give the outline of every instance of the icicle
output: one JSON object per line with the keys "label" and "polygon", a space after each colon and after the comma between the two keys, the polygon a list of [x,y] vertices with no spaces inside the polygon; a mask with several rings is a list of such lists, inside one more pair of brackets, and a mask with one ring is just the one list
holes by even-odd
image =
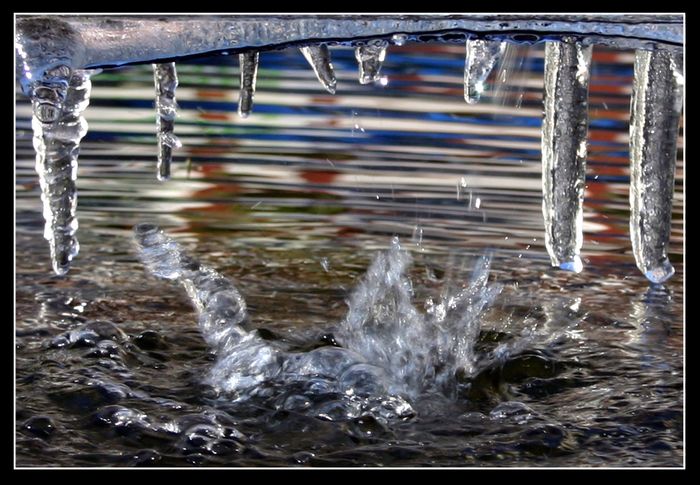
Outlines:
{"label": "icicle", "polygon": [[366,45],[357,47],[355,51],[355,56],[359,64],[359,82],[362,84],[368,84],[379,80],[379,74],[386,55],[386,50],[388,46],[388,42],[384,40],[375,40],[370,42]]}
{"label": "icicle", "polygon": [[492,41],[473,39],[475,40],[468,39],[466,43],[466,53],[464,75],[464,96],[467,103],[474,104],[478,102],[485,88],[484,84],[490,73],[504,54],[506,47],[506,42]]}
{"label": "icicle", "polygon": [[255,91],[256,81],[259,59],[259,53],[255,51],[239,54],[240,78],[240,91],[238,109],[238,113],[241,118],[247,118],[250,114],[252,110]]}
{"label": "icicle", "polygon": [[164,63],[162,64],[153,64],[154,78],[156,93],[157,127],[158,149],[158,158],[157,175],[159,181],[169,180],[171,171],[172,151],[182,146],[180,141],[173,133],[177,107],[175,96],[175,91],[178,85],[175,63]]}
{"label": "icicle", "polygon": [[652,283],[663,283],[676,272],[668,259],[668,247],[670,238],[677,140],[682,102],[683,76],[681,55],[662,50],[652,51],[637,50],[635,58],[633,91],[631,105],[630,136],[631,174],[630,201],[631,208],[630,231],[633,250],[637,266]]}
{"label": "icicle", "polygon": [[80,141],[87,132],[88,126],[82,114],[88,105],[91,86],[90,77],[95,71],[76,70],[72,74],[67,66],[62,66],[51,81],[36,84],[32,93],[33,113],[32,126],[34,135],[33,142],[36,153],[36,170],[39,176],[42,193],[43,213],[45,221],[44,238],[49,241],[51,258],[53,269],[56,274],[63,275],[68,272],[72,259],[79,253],[79,243],[75,236],[78,226],[76,215],[77,199],[76,181],[77,177],[77,163]]}
{"label": "icicle", "polygon": [[585,162],[587,154],[587,129],[588,85],[591,48],[565,38],[563,42],[547,42],[545,50],[544,99],[544,116],[542,136],[543,213],[545,224],[545,242],[553,265],[569,271],[579,272],[583,269],[579,254],[582,244],[582,210],[585,182]]}
{"label": "icicle", "polygon": [[322,44],[315,46],[306,46],[299,49],[313,69],[318,79],[327,91],[332,94],[335,94],[336,88],[336,79],[331,62],[328,48],[326,44]]}

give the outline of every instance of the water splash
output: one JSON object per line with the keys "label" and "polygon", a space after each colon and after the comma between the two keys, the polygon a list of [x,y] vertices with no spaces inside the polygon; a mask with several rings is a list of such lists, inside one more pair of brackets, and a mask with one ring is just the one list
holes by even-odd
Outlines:
{"label": "water splash", "polygon": [[349,310],[336,335],[338,341],[386,369],[391,375],[392,391],[415,398],[422,393],[436,391],[455,396],[457,372],[473,377],[477,368],[474,347],[480,328],[479,318],[483,310],[501,291],[500,285],[487,286],[490,258],[486,256],[480,261],[468,286],[456,293],[444,290],[439,303],[430,307],[427,314],[423,314],[413,306],[412,282],[404,275],[411,262],[411,255],[401,247],[398,238],[394,238],[390,249],[377,255],[348,301]]}
{"label": "water splash", "polygon": [[313,407],[304,411],[320,417],[352,418],[367,413],[388,417],[407,417],[413,414],[411,406],[400,396],[392,395],[387,391],[385,371],[352,350],[333,346],[322,347],[306,352],[294,351],[278,342],[264,340],[254,331],[248,329],[248,318],[245,302],[233,284],[217,272],[195,261],[185,254],[179,245],[154,225],[142,224],[135,228],[135,235],[142,261],[154,275],[176,281],[183,285],[199,314],[199,327],[205,340],[216,352],[217,359],[206,381],[218,392],[235,401],[245,401],[252,398],[273,398],[277,406],[288,408],[305,401],[299,397],[313,400]]}
{"label": "water splash", "polygon": [[[223,397],[238,403],[253,399],[263,399],[275,408],[292,409],[326,419],[346,419],[370,414],[381,419],[406,418],[414,414],[413,404],[427,395],[450,401],[462,397],[473,379],[486,369],[501,366],[510,358],[536,345],[544,345],[562,335],[551,328],[528,325],[518,338],[500,344],[490,351],[477,350],[484,312],[502,291],[502,285],[488,283],[491,258],[488,254],[479,259],[468,282],[460,285],[445,285],[437,302],[429,300],[425,314],[414,307],[412,283],[405,274],[413,258],[395,236],[389,249],[378,253],[347,301],[349,308],[347,315],[333,330],[333,338],[321,339],[326,343],[306,351],[279,340],[264,339],[250,327],[245,301],[232,283],[220,274],[188,257],[179,245],[155,226],[143,223],[134,229],[142,261],[155,276],[176,281],[183,285],[199,314],[199,327],[205,340],[218,356],[206,380]],[[555,316],[552,320],[566,320]]]}

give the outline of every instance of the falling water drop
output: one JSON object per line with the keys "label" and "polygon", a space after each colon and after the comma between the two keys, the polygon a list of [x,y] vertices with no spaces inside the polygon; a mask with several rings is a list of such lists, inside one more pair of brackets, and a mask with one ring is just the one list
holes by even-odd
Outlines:
{"label": "falling water drop", "polygon": [[329,51],[326,44],[302,47],[300,50],[312,68],[318,79],[325,89],[331,94],[335,94],[337,82],[331,61]]}
{"label": "falling water drop", "polygon": [[671,277],[675,271],[668,258],[668,247],[670,238],[677,140],[682,102],[683,77],[681,55],[662,50],[650,51],[638,50],[636,54],[634,69],[634,80],[631,107],[630,138],[631,175],[630,202],[631,208],[630,229],[633,251],[638,268],[652,283],[662,283]]}
{"label": "falling water drop", "polygon": [[154,80],[156,91],[158,155],[157,177],[161,182],[170,178],[172,155],[173,149],[182,146],[174,133],[174,121],[177,111],[177,105],[175,97],[175,91],[178,85],[178,81],[175,63],[153,64]]}
{"label": "falling water drop", "polygon": [[464,73],[464,96],[467,103],[474,104],[478,102],[485,88],[485,82],[494,67],[504,54],[506,47],[506,42],[481,40],[479,39],[469,39],[466,43],[466,53]]}
{"label": "falling water drop", "polygon": [[412,242],[422,251],[424,250],[422,246],[423,238],[423,227],[417,224],[414,228],[412,236]]}
{"label": "falling water drop", "polygon": [[588,86],[591,49],[569,39],[565,39],[561,42],[547,42],[545,49],[545,68],[544,117],[542,135],[543,214],[545,223],[545,242],[552,264],[568,271],[579,272],[583,269],[579,254],[582,244],[582,230],[583,218],[582,211],[584,190],[587,129]]}
{"label": "falling water drop", "polygon": [[462,200],[463,195],[467,186],[467,181],[466,177],[461,177],[460,181],[457,184],[457,200]]}
{"label": "falling water drop", "polygon": [[515,108],[517,109],[521,109],[522,107],[523,100],[524,96],[524,93],[520,93],[515,104]]}
{"label": "falling water drop", "polygon": [[239,54],[240,78],[240,90],[238,106],[238,113],[241,118],[247,118],[250,114],[252,110],[255,91],[257,73],[259,61],[259,53],[255,51]]}

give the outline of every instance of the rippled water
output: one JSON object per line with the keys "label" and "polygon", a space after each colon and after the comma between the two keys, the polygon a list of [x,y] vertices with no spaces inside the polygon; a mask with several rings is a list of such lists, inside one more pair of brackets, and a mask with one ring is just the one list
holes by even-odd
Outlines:
{"label": "rippled water", "polygon": [[[324,91],[297,50],[263,53],[253,115],[244,121],[236,115],[238,76],[236,59],[221,57],[178,63],[180,115],[174,131],[183,141],[169,182],[156,182],[154,90],[150,65],[107,71],[94,77],[91,104],[85,114],[91,130],[82,142],[78,184],[81,251],[66,278],[51,273],[32,152],[29,102],[18,96],[16,176],[16,464],[22,466],[683,466],[684,352],[683,161],[679,150],[670,257],[678,272],[665,286],[651,287],[634,265],[628,233],[628,123],[633,57],[631,51],[594,50],[591,81],[590,141],[584,223],[584,272],[576,275],[551,269],[545,249],[541,205],[540,137],[543,47],[518,46],[477,106],[463,102],[463,46],[439,44],[391,46],[383,70],[388,84],[359,85],[353,51],[333,48],[339,91],[334,97]],[[412,255],[413,304],[426,312],[445,286],[466,284],[480,255],[492,251],[490,281],[504,289],[482,316],[475,349],[486,352],[532,331],[566,330],[556,342],[534,341],[503,362],[469,378],[469,391],[452,400],[415,397],[413,417],[386,421],[373,416],[322,419],[271,401],[241,405],[218,398],[204,379],[216,360],[199,333],[196,314],[181,288],[148,275],[138,258],[131,227],[143,221],[160,225],[193,256],[237,283],[260,337],[305,350],[334,343],[326,333],[347,315],[347,300],[378,251],[387,248],[395,234]]]}

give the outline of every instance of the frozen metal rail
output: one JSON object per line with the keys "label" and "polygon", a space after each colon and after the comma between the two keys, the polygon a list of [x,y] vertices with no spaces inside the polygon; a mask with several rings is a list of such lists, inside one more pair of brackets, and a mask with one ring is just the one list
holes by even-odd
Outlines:
{"label": "frozen metal rail", "polygon": [[[636,50],[631,129],[631,240],[638,267],[652,283],[661,283],[674,274],[668,257],[677,137],[682,108],[684,17],[680,15],[280,15],[264,16],[234,15],[140,15],[46,16],[18,15],[16,21],[16,73],[23,92],[32,99],[34,109],[33,128],[38,170],[44,192],[46,227],[56,273],[63,274],[78,251],[75,183],[79,142],[88,127],[80,114],[89,101],[89,89],[80,89],[81,102],[76,104],[76,79],[87,79],[101,69],[141,63],[153,63],[158,113],[158,179],[168,179],[173,149],[180,146],[174,131],[177,79],[175,63],[178,59],[215,54],[238,54],[241,71],[239,114],[246,118],[252,111],[260,52],[292,46],[298,47],[324,88],[333,95],[337,87],[328,45],[340,44],[355,46],[361,84],[377,81],[389,42],[399,45],[409,41],[465,42],[464,97],[468,103],[477,103],[487,78],[510,44],[546,42],[542,151],[543,173],[543,210],[547,247],[553,266],[581,272],[582,216],[587,150],[588,73],[593,45]],[[51,151],[57,132],[66,133],[71,155],[60,159]],[[60,160],[66,177],[48,176]],[[51,199],[47,194],[63,194]]]}

